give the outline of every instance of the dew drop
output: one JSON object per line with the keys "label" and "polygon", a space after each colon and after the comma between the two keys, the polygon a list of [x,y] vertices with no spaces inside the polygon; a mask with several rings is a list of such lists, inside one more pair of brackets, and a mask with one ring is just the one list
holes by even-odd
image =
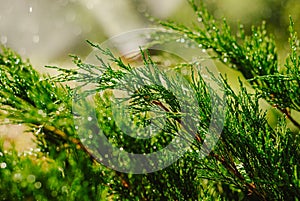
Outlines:
{"label": "dew drop", "polygon": [[14,181],[19,182],[22,180],[22,175],[20,173],[16,173],[16,175],[15,173],[13,177]]}
{"label": "dew drop", "polygon": [[40,189],[42,187],[42,183],[40,182],[36,182],[34,185],[36,189]]}
{"label": "dew drop", "polygon": [[1,162],[3,163],[0,163],[0,167],[3,169],[7,167],[7,164],[5,162]]}
{"label": "dew drop", "polygon": [[46,117],[46,115],[43,110],[38,110],[38,114],[44,116],[42,117]]}
{"label": "dew drop", "polygon": [[237,45],[234,43],[232,43],[232,45],[234,49],[238,49]]}
{"label": "dew drop", "polygon": [[67,192],[68,190],[67,186],[63,186],[62,188],[62,192]]}
{"label": "dew drop", "polygon": [[56,197],[58,195],[57,191],[52,191],[51,194],[52,197]]}
{"label": "dew drop", "polygon": [[30,184],[31,183],[35,182],[36,178],[35,175],[28,175],[27,180]]}

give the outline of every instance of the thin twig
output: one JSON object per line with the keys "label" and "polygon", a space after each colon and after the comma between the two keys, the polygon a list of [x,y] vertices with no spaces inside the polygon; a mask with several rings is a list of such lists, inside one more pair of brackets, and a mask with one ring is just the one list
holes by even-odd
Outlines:
{"label": "thin twig", "polygon": [[281,108],[280,111],[284,114],[285,114],[288,119],[299,129],[300,129],[300,125],[291,115],[291,113],[290,113],[288,108]]}

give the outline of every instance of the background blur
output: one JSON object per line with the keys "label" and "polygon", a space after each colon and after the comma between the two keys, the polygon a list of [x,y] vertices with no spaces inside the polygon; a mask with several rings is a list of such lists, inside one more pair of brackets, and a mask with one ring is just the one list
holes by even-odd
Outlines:
{"label": "background blur", "polygon": [[[77,54],[84,57],[89,54],[90,50],[85,41],[87,39],[99,43],[115,35],[138,28],[145,28],[151,26],[148,19],[144,16],[148,14],[155,17],[174,19],[186,23],[191,23],[193,14],[185,0],[53,0],[8,0],[0,0],[0,43],[12,48],[17,51],[23,56],[30,58],[31,62],[37,67],[41,67],[47,64],[69,61],[68,53]],[[271,29],[279,43],[287,40],[288,16],[292,15],[297,25],[298,24],[300,5],[299,1],[295,0],[245,0],[241,1],[237,0],[206,0],[206,4],[214,15],[218,18],[226,17],[235,27],[237,22],[244,24],[249,29],[251,24],[259,25],[263,19],[268,22],[269,29]]]}
{"label": "background blur", "polygon": [[[46,65],[56,65],[65,67],[72,66],[69,54],[76,54],[84,59],[92,50],[84,40],[90,40],[94,42],[100,43],[113,36],[138,28],[145,28],[153,26],[149,21],[148,16],[164,19],[172,19],[187,24],[192,24],[194,14],[187,4],[186,0],[50,0],[0,0],[0,44],[12,48],[24,57],[29,58],[34,67],[41,72],[54,73],[42,67]],[[262,20],[267,21],[267,27],[275,36],[278,45],[278,49],[283,62],[285,53],[288,51],[288,34],[289,14],[293,17],[296,27],[299,32],[300,3],[296,0],[242,0],[205,0],[205,2],[211,12],[218,18],[226,17],[234,30],[237,26],[237,22],[243,23],[247,30],[250,30],[251,25],[260,25]],[[30,143],[31,138],[18,135],[23,126],[6,127],[0,127],[0,134],[9,134],[7,138],[12,141],[16,141],[17,145],[22,148],[24,144]]]}

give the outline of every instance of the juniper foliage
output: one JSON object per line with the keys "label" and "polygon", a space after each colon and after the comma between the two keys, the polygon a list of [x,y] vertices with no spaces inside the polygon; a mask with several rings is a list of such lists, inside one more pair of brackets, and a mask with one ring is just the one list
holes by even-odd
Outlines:
{"label": "juniper foliage", "polygon": [[[34,136],[38,149],[29,154],[18,154],[14,149],[6,150],[0,145],[0,178],[1,200],[100,200],[104,199],[115,200],[298,200],[300,196],[300,172],[299,125],[297,115],[300,103],[298,98],[300,81],[299,66],[299,42],[292,19],[290,25],[290,53],[284,66],[279,65],[274,37],[268,34],[264,23],[259,27],[253,27],[251,35],[246,35],[242,25],[237,33],[233,34],[226,20],[217,20],[208,12],[203,4],[199,5],[190,0],[190,4],[197,16],[199,23],[192,28],[172,22],[160,22],[169,32],[165,33],[165,37],[160,38],[153,44],[184,38],[187,45],[191,42],[208,51],[212,57],[241,72],[254,89],[254,93],[249,92],[242,80],[237,93],[223,76],[213,77],[224,89],[225,101],[215,93],[191,67],[187,80],[200,106],[193,117],[189,111],[196,111],[192,107],[183,112],[176,96],[169,89],[175,88],[184,91],[181,83],[176,76],[169,76],[165,73],[158,74],[158,66],[146,51],[140,51],[144,67],[141,71],[113,55],[110,50],[103,49],[96,44],[89,44],[101,52],[98,56],[99,65],[94,65],[83,62],[80,58],[72,56],[77,69],[68,69],[53,67],[60,72],[59,76],[51,77],[37,73],[30,64],[8,48],[3,48],[0,57],[0,112],[2,124],[24,124]],[[77,116],[74,112],[74,99],[79,101],[92,94],[96,94],[93,99],[99,128],[93,122],[83,125],[86,133],[98,134],[102,131],[112,145],[134,153],[150,153],[162,149],[178,136],[180,128],[184,128],[183,137],[191,142],[190,148],[181,158],[167,168],[153,173],[141,174],[122,173],[102,165],[82,142],[75,124]],[[136,139],[125,134],[118,126],[114,118],[111,105],[112,89],[125,89],[131,93],[128,110],[137,127],[130,128],[132,132],[141,125],[149,125],[150,121],[155,121],[160,129],[159,134],[150,139]],[[226,102],[226,113],[221,135],[217,145],[203,158],[199,157],[200,152],[205,153],[205,138],[213,108],[211,103],[221,103]],[[276,125],[271,125],[264,110],[259,105],[261,99],[268,101],[272,106],[282,113]],[[187,116],[195,120],[199,125],[188,124],[183,126],[181,119]],[[78,97],[81,88],[91,83],[97,86],[91,90],[87,90]],[[90,102],[83,102],[79,106],[89,116]],[[72,88],[62,82],[76,81],[80,87]],[[178,64],[173,65],[178,69],[192,64]],[[161,124],[160,114],[163,110],[165,125]],[[291,130],[286,123],[291,122],[297,129]],[[163,76],[164,83],[156,84],[162,80],[159,76]],[[149,115],[149,111],[157,113],[153,116]]]}

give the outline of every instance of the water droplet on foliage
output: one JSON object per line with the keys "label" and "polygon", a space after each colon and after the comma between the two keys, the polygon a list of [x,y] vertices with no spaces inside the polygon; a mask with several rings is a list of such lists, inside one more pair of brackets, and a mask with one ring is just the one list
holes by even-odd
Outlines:
{"label": "water droplet on foliage", "polygon": [[234,43],[232,43],[232,45],[234,49],[238,49],[237,45]]}
{"label": "water droplet on foliage", "polygon": [[36,175],[29,175],[27,176],[27,180],[30,184],[31,183],[35,182],[36,177],[34,176]]}
{"label": "water droplet on foliage", "polygon": [[48,116],[43,112],[45,111],[42,110],[38,110],[38,114],[43,116],[44,117]]}
{"label": "water droplet on foliage", "polygon": [[36,182],[34,185],[36,189],[40,189],[42,187],[42,183],[40,182]]}
{"label": "water droplet on foliage", "polygon": [[51,194],[52,197],[56,197],[58,193],[56,192],[58,191],[52,191]]}
{"label": "water droplet on foliage", "polygon": [[5,162],[1,162],[3,163],[0,163],[0,167],[3,169],[7,167],[7,164]]}
{"label": "water droplet on foliage", "polygon": [[22,175],[19,173],[15,173],[13,177],[13,180],[17,182],[20,182],[22,179]]}
{"label": "water droplet on foliage", "polygon": [[67,186],[63,186],[62,188],[62,192],[67,192],[68,190]]}

